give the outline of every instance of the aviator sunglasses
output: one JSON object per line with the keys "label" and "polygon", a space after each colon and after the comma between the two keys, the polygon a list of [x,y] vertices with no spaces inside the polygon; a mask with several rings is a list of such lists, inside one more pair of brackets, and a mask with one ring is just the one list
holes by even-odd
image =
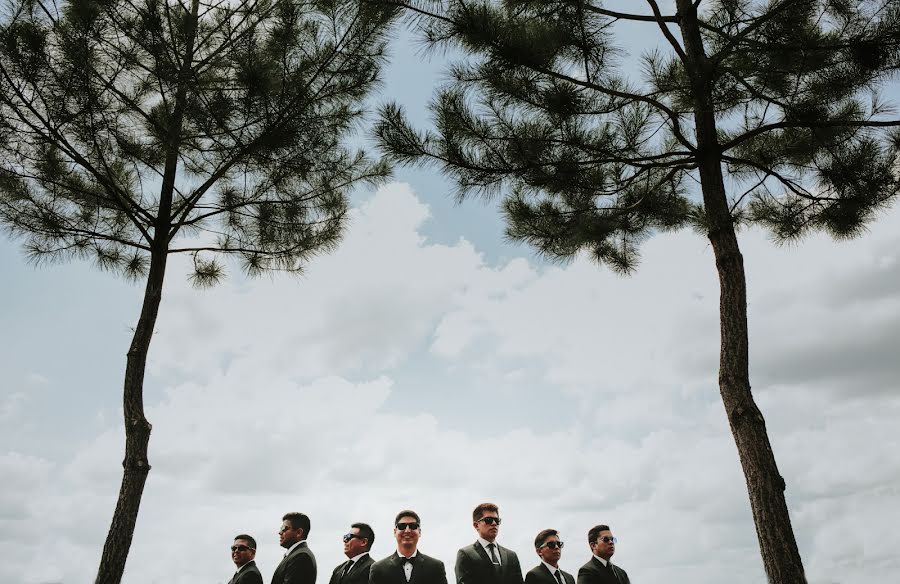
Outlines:
{"label": "aviator sunglasses", "polygon": [[561,541],[550,541],[541,545],[540,547],[546,547],[550,549],[558,549],[556,548],[562,549],[564,545],[565,544]]}
{"label": "aviator sunglasses", "polygon": [[242,545],[235,545],[231,546],[230,550],[233,552],[243,552],[251,550],[254,550],[254,548],[251,548],[245,545],[240,544]]}
{"label": "aviator sunglasses", "polygon": [[343,536],[343,542],[346,543],[352,540],[353,538],[366,539],[365,537],[359,534],[349,533],[348,533]]}
{"label": "aviator sunglasses", "polygon": [[498,517],[494,517],[490,516],[488,517],[484,517],[479,520],[489,525],[500,525],[502,520]]}
{"label": "aviator sunglasses", "polygon": [[418,530],[421,525],[417,522],[398,522],[395,527],[399,531],[403,531],[407,529],[414,530]]}

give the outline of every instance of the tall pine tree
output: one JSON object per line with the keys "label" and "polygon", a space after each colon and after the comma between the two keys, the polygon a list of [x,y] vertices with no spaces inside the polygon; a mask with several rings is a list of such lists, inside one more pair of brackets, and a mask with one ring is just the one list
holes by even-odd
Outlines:
{"label": "tall pine tree", "polygon": [[[806,582],[784,495],[785,483],[777,468],[762,413],[753,399],[748,370],[746,278],[736,228],[754,223],[769,229],[778,240],[794,240],[814,230],[824,230],[839,238],[853,237],[897,196],[898,120],[877,93],[882,84],[900,68],[900,4],[894,0],[677,0],[663,8],[654,0],[631,2],[633,14],[608,10],[600,0],[387,1],[405,7],[432,46],[451,45],[467,56],[451,69],[453,86],[439,91],[432,105],[436,133],[412,129],[398,105],[385,106],[377,132],[383,149],[399,163],[435,163],[457,182],[462,197],[475,193],[500,194],[511,238],[530,243],[548,257],[564,259],[584,253],[620,272],[634,269],[640,242],[649,236],[688,225],[700,228],[712,244],[720,285],[720,391],[745,476],[765,571],[773,584],[800,584]],[[641,35],[655,35],[663,48],[643,56],[642,68],[621,69],[616,22],[643,27]]]}
{"label": "tall pine tree", "polygon": [[349,0],[69,0],[62,3],[24,0],[5,16],[0,32],[0,224],[23,240],[32,259],[90,257],[101,267],[145,280],[145,295],[126,362],[123,402],[126,438],[123,480],[95,582],[113,584],[121,580],[150,466],[147,452],[151,426],[144,415],[143,385],[146,360],[162,296],[167,262],[171,254],[189,254],[193,259],[195,284],[211,285],[225,275],[220,256],[234,256],[247,274],[299,270],[312,255],[330,250],[338,243],[345,220],[348,191],[360,182],[385,179],[389,169],[344,145],[360,118],[363,101],[377,83],[384,58],[385,35],[396,8]]}

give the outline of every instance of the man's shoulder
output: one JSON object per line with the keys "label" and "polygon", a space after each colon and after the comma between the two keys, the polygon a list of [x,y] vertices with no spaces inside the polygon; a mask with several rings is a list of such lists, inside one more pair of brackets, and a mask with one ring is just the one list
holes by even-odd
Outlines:
{"label": "man's shoulder", "polygon": [[597,563],[592,556],[588,561],[579,568],[579,574],[583,571],[588,572],[594,572],[598,571],[598,567]]}
{"label": "man's shoulder", "polygon": [[481,545],[477,542],[464,546],[458,550],[458,556],[465,556],[463,555],[472,556],[478,556],[478,548]]}
{"label": "man's shoulder", "polygon": [[547,572],[542,563],[538,565],[529,570],[527,574],[535,576],[542,576]]}
{"label": "man's shoulder", "polygon": [[256,584],[262,582],[262,576],[257,566],[253,562],[253,564],[248,565],[242,569],[236,581],[241,584]]}
{"label": "man's shoulder", "polygon": [[288,559],[289,558],[299,555],[308,555],[312,556],[314,555],[312,551],[305,542],[297,546],[287,554]]}
{"label": "man's shoulder", "polygon": [[627,581],[627,574],[626,570],[617,564],[613,564],[614,569],[618,572],[622,572],[621,573],[626,579]]}
{"label": "man's shoulder", "polygon": [[510,556],[518,558],[517,557],[517,555],[515,551],[508,548],[499,544],[498,545],[499,549],[503,552],[504,552]]}
{"label": "man's shoulder", "polygon": [[426,554],[420,552],[418,553],[422,558],[422,564],[428,564],[439,565],[443,566],[443,562],[436,558],[429,556]]}
{"label": "man's shoulder", "polygon": [[392,558],[396,556],[396,552],[376,561],[375,560],[372,566],[373,569],[382,567],[391,564]]}

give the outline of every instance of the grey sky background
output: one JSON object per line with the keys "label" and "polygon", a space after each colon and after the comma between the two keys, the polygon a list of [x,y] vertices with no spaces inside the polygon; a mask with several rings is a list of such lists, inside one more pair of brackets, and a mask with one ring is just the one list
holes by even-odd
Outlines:
{"label": "grey sky background", "polygon": [[[231,279],[217,288],[197,292],[185,280],[190,267],[178,260],[171,264],[145,383],[152,467],[124,580],[128,584],[226,583],[234,570],[227,550],[235,533],[250,532],[260,542],[257,560],[267,582],[281,556],[276,534],[283,513],[299,509],[312,517],[310,545],[319,559],[320,582],[342,558],[340,537],[355,520],[376,527],[375,558],[392,552],[392,518],[400,508],[414,508],[423,517],[422,551],[444,561],[451,575],[456,549],[473,541],[470,510],[485,499],[499,503],[504,520],[499,541],[517,551],[526,570],[538,562],[530,544],[539,529],[556,527],[567,544],[560,565],[573,573],[590,556],[585,533],[594,523],[609,522],[620,541],[615,559],[637,584],[677,581],[747,584],[765,582],[741,469],[717,390],[718,290],[711,250],[703,237],[685,231],[648,240],[639,272],[625,279],[582,259],[561,267],[536,259],[530,249],[505,242],[497,209],[474,201],[459,206],[447,195],[453,188],[432,169],[398,170],[395,183],[356,194],[351,226],[338,252],[315,260],[302,278]],[[895,518],[900,512],[900,396],[900,209],[894,206],[861,239],[838,243],[819,235],[782,248],[757,229],[741,232],[749,286],[751,378],[787,489],[793,523],[811,584],[892,582],[900,566]],[[38,269],[26,264],[17,246],[6,237],[0,245],[0,369],[0,538],[9,552],[0,569],[4,584],[92,582],[120,482],[123,445],[120,405],[124,358],[143,289],[77,261]],[[442,54],[423,59],[405,32],[396,45],[379,101],[400,100],[420,127],[427,122],[426,105],[441,74]],[[627,49],[638,53],[657,33],[637,26],[626,29]]]}

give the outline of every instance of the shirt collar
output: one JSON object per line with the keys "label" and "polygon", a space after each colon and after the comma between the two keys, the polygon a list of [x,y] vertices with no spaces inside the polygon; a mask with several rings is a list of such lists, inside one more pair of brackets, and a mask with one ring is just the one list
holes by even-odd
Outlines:
{"label": "shirt collar", "polygon": [[[398,550],[396,553],[399,559],[401,559],[402,560],[406,558]],[[415,558],[417,555],[418,551],[417,550],[410,556],[408,557],[412,558]]]}
{"label": "shirt collar", "polygon": [[601,562],[604,566],[608,565],[609,562],[610,561],[596,555],[593,555],[594,558]]}
{"label": "shirt collar", "polygon": [[305,539],[302,540],[297,542],[290,547],[285,553],[285,555],[287,555],[291,553],[294,549],[302,544],[306,543]]}
{"label": "shirt collar", "polygon": [[485,550],[486,552],[488,549],[488,545],[492,543],[495,545],[495,549],[497,549],[498,554],[499,552],[499,545],[496,541],[496,539],[493,543],[480,537],[479,536],[477,541],[478,541]]}
{"label": "shirt collar", "polygon": [[368,551],[365,551],[351,558],[349,558],[349,561],[351,561],[355,563],[359,561],[361,558],[369,553]]}
{"label": "shirt collar", "polygon": [[541,559],[542,564],[546,566],[549,571],[550,571],[552,575],[556,570],[560,570],[561,572],[561,569],[557,567],[554,567],[546,562],[542,560]]}
{"label": "shirt collar", "polygon": [[254,563],[254,560],[250,560],[237,569],[235,573],[239,573],[240,572],[246,567]]}

